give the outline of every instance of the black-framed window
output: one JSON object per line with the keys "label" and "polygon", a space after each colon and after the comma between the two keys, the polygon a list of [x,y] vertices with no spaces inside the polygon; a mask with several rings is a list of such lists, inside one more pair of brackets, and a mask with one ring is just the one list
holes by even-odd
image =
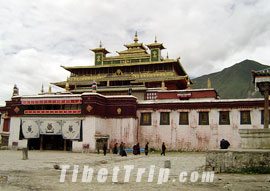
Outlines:
{"label": "black-framed window", "polygon": [[[264,110],[261,110],[261,124],[264,124]],[[269,112],[269,120],[270,118],[270,110]]]}
{"label": "black-framed window", "polygon": [[140,125],[151,125],[151,113],[150,112],[148,113],[141,113]]}
{"label": "black-framed window", "polygon": [[168,112],[161,112],[160,115],[160,125],[170,125],[170,113]]}
{"label": "black-framed window", "polygon": [[240,124],[251,124],[250,111],[240,111]]}
{"label": "black-framed window", "polygon": [[188,112],[180,112],[179,115],[179,125],[188,125],[189,123]]}
{"label": "black-framed window", "polygon": [[230,123],[230,118],[229,111],[220,111],[219,120],[219,124],[222,125],[229,125]]}
{"label": "black-framed window", "polygon": [[199,112],[199,125],[209,125],[209,112]]}

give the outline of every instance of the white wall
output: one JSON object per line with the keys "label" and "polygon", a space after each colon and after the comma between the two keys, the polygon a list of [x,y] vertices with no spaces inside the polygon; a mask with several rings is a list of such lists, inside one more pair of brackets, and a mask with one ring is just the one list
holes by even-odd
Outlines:
{"label": "white wall", "polygon": [[[251,125],[240,125],[240,109],[231,109],[230,114],[230,125],[219,125],[219,109],[211,109],[209,112],[209,125],[199,125],[199,110],[183,110],[183,112],[189,112],[189,125],[179,125],[179,111],[174,111],[168,110],[170,113],[170,125],[160,125],[160,114],[163,110],[152,111],[152,126],[139,126],[139,140],[142,146],[148,141],[150,148],[161,149],[162,141],[166,144],[168,149],[175,150],[206,150],[210,149],[219,148],[219,144],[220,140],[224,138],[230,142],[232,148],[241,148],[241,139],[237,129],[244,128],[263,128],[263,125],[261,123],[261,112],[258,108],[254,108],[250,111],[251,119]],[[141,111],[138,111],[137,114],[139,118],[138,120],[140,121]]]}
{"label": "white wall", "polygon": [[3,125],[4,119],[2,119],[3,114],[0,113],[0,144],[2,139],[1,133],[3,130]]}
{"label": "white wall", "polygon": [[19,140],[20,128],[20,123],[21,119],[18,117],[11,117],[10,122],[10,130],[8,146],[11,150],[12,148],[12,143],[14,142],[18,142],[18,149],[25,148],[27,148],[27,144],[28,140]]}
{"label": "white wall", "polygon": [[126,145],[126,147],[132,147],[137,141],[137,119],[131,118],[100,118],[96,117],[96,121],[95,125],[96,131],[97,134],[106,135],[110,136],[109,137],[109,145],[111,149],[115,143],[120,143],[122,140]]}
{"label": "white wall", "polygon": [[82,151],[83,145],[84,144],[89,144],[89,147],[90,151],[94,152],[95,150],[95,131],[96,117],[86,117],[86,118],[82,120],[83,136],[82,141],[73,141],[72,150],[72,151],[77,152],[78,152]]}

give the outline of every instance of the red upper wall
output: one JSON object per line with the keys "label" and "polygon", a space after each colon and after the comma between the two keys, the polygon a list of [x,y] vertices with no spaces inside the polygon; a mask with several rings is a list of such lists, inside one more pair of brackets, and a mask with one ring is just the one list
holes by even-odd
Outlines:
{"label": "red upper wall", "polygon": [[193,89],[185,89],[187,90],[173,91],[164,91],[156,90],[147,91],[145,95],[145,100],[162,99],[193,99],[206,98],[210,98],[217,99],[218,97],[218,96],[217,92],[213,89],[197,89],[199,90]]}

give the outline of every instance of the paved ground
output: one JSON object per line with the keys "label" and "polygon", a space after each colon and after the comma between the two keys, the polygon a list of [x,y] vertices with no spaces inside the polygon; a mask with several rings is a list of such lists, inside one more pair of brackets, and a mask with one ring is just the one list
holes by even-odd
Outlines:
{"label": "paved ground", "polygon": [[[215,174],[214,182],[210,183],[201,182],[201,176],[203,172],[203,168],[205,161],[204,153],[167,153],[167,156],[162,157],[158,154],[151,154],[147,157],[143,155],[137,156],[130,154],[126,157],[122,157],[109,154],[106,156],[96,154],[82,153],[76,153],[57,151],[29,151],[29,160],[22,160],[22,151],[0,150],[0,190],[16,191],[17,190],[91,190],[118,190],[172,190],[270,190],[270,175],[251,175],[229,174]],[[157,184],[159,176],[159,170],[164,167],[164,160],[170,160],[172,166],[169,177],[168,182],[161,184]],[[82,177],[84,165],[94,169],[93,177],[91,182],[82,182]],[[61,170],[54,169],[54,164],[63,165],[70,165],[71,167],[67,172],[64,183],[59,182],[61,173]],[[103,168],[109,169],[107,179],[103,184],[97,181],[98,175],[98,171]],[[134,165],[129,182],[124,182],[125,172],[124,165]],[[72,176],[74,165],[79,165],[79,171],[76,183],[72,181]],[[119,182],[112,182],[113,170],[114,166],[118,166],[120,170],[117,178]],[[136,182],[137,173],[139,168],[146,168],[145,172],[142,176],[141,182]],[[153,182],[148,182],[150,165],[155,165]],[[190,176],[193,171],[198,171],[199,177],[197,182],[190,182]],[[184,183],[179,182],[179,174],[187,171],[187,181]]]}

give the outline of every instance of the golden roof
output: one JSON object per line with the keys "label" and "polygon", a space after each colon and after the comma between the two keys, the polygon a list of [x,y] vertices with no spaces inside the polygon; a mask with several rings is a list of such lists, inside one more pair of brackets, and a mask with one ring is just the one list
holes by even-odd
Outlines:
{"label": "golden roof", "polygon": [[146,45],[149,49],[155,48],[159,48],[160,50],[165,49],[166,49],[163,45],[163,43],[159,43],[158,44],[157,39],[155,36],[155,40],[154,43],[153,43]]}

